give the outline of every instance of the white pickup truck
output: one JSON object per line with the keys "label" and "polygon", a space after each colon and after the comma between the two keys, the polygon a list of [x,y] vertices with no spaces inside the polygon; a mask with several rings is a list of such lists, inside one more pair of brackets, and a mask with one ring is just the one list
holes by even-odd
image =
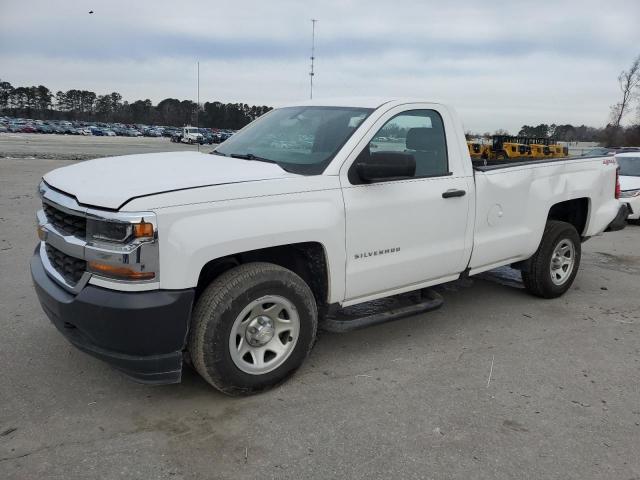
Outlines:
{"label": "white pickup truck", "polygon": [[[430,102],[344,100],[302,103],[274,110],[255,121],[209,153],[175,152],[96,159],[47,172],[39,187],[43,208],[37,214],[40,241],[31,262],[31,272],[41,305],[56,327],[77,347],[104,360],[140,382],[179,383],[185,359],[212,385],[228,394],[254,393],[279,383],[303,363],[314,342],[318,326],[340,331],[365,326],[441,305],[441,299],[426,288],[509,264],[521,270],[524,286],[533,294],[548,299],[561,295],[571,286],[579,267],[582,242],[592,236],[624,227],[628,208],[618,200],[617,167],[613,156],[472,164],[466,145],[462,124],[450,106]],[[415,291],[409,304],[361,318],[347,313],[349,306]]]}
{"label": "white pickup truck", "polygon": [[182,130],[180,137],[180,142],[189,144],[198,143],[202,140],[202,136],[203,137],[198,128],[190,126],[184,126]]}

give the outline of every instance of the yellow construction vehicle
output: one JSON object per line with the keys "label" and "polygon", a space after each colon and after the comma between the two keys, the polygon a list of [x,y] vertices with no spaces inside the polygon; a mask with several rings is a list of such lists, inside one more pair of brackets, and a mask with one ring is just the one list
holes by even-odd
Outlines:
{"label": "yellow construction vehicle", "polygon": [[492,138],[491,154],[490,159],[502,160],[526,158],[531,156],[531,148],[525,143],[523,138],[501,135],[494,135]]}
{"label": "yellow construction vehicle", "polygon": [[528,138],[528,143],[531,148],[532,154],[532,158],[537,159],[549,158],[553,158],[553,154],[552,150],[549,145],[551,141],[547,138],[542,137],[538,138]]}
{"label": "yellow construction vehicle", "polygon": [[554,158],[560,158],[567,157],[568,155],[568,148],[559,144],[555,143],[549,145],[550,150],[551,149],[553,159]]}
{"label": "yellow construction vehicle", "polygon": [[480,158],[482,145],[479,143],[468,141],[467,140],[467,144],[470,156],[473,158]]}
{"label": "yellow construction vehicle", "polygon": [[467,144],[471,158],[474,159],[489,159],[491,150],[491,146],[487,144],[480,143],[474,142],[469,142],[468,140]]}
{"label": "yellow construction vehicle", "polygon": [[553,154],[550,147],[548,145],[540,144],[533,144],[529,146],[531,146],[532,152],[532,158],[537,159],[549,158],[553,158]]}

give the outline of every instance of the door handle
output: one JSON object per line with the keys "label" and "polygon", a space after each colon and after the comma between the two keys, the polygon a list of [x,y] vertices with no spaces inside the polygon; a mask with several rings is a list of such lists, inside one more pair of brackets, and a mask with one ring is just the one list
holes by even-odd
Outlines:
{"label": "door handle", "polygon": [[461,197],[465,195],[466,191],[464,190],[454,189],[450,189],[442,193],[442,197],[444,198]]}

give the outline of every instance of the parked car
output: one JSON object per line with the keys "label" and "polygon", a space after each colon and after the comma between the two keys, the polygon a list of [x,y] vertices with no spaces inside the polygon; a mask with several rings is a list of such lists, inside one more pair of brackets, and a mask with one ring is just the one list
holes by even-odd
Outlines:
{"label": "parked car", "polygon": [[214,140],[214,136],[212,133],[208,132],[204,133],[200,134],[202,135],[198,143],[202,145],[207,144],[211,144],[215,143]]}
{"label": "parked car", "polygon": [[[113,157],[81,162],[46,173],[39,188],[44,208],[37,213],[40,243],[31,261],[31,272],[38,297],[50,319],[73,344],[141,381],[158,384],[180,382],[185,351],[202,378],[226,394],[245,394],[261,391],[283,381],[301,365],[313,347],[318,327],[343,332],[439,307],[443,299],[425,288],[507,265],[521,270],[525,288],[536,297],[553,298],[563,295],[574,282],[580,263],[582,241],[606,231],[624,228],[628,207],[617,199],[617,165],[613,156],[571,159],[505,160],[473,163],[468,154],[462,123],[454,111],[442,103],[357,100],[331,104],[309,103],[277,109],[252,123],[209,154],[183,151]],[[391,307],[390,312],[354,318],[341,308],[414,290],[417,303]],[[314,138],[313,149],[272,147],[274,137],[289,140]],[[376,137],[388,135],[394,131],[398,142],[376,143]]]}
{"label": "parked car", "polygon": [[116,133],[113,131],[109,129],[102,129],[103,136],[116,136]]}
{"label": "parked car", "polygon": [[609,155],[613,154],[613,150],[609,148],[603,147],[596,147],[586,152],[581,154],[581,156],[585,157],[590,157],[602,155]]}
{"label": "parked car", "polygon": [[622,153],[631,152],[640,152],[640,147],[628,147],[610,146],[608,147],[597,147],[581,155],[584,156],[611,155]]}
{"label": "parked car", "polygon": [[160,130],[156,129],[148,128],[150,129],[146,129],[143,133],[144,136],[151,137],[160,137],[162,136],[162,132]]}
{"label": "parked car", "polygon": [[640,152],[640,147],[619,147],[621,148],[616,148],[615,153],[618,154],[623,153],[627,153]]}
{"label": "parked car", "polygon": [[616,159],[619,166],[620,184],[620,199],[629,206],[630,212],[627,219],[633,222],[640,222],[640,152],[629,152],[616,154]]}

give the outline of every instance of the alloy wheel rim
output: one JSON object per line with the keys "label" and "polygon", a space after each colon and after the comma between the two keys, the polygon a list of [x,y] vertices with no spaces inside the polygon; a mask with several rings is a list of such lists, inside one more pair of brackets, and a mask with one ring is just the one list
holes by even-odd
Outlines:
{"label": "alloy wheel rim", "polygon": [[284,363],[291,354],[298,340],[300,328],[300,321],[298,312],[294,304],[286,298],[275,295],[267,295],[254,300],[245,307],[236,318],[232,327],[229,339],[229,349],[233,363],[243,372],[254,375],[264,374],[273,371]]}
{"label": "alloy wheel rim", "polygon": [[559,286],[564,284],[570,277],[573,271],[575,264],[575,256],[576,254],[575,247],[572,241],[568,239],[562,239],[557,244],[552,254],[550,264],[550,271],[551,279],[554,284]]}

